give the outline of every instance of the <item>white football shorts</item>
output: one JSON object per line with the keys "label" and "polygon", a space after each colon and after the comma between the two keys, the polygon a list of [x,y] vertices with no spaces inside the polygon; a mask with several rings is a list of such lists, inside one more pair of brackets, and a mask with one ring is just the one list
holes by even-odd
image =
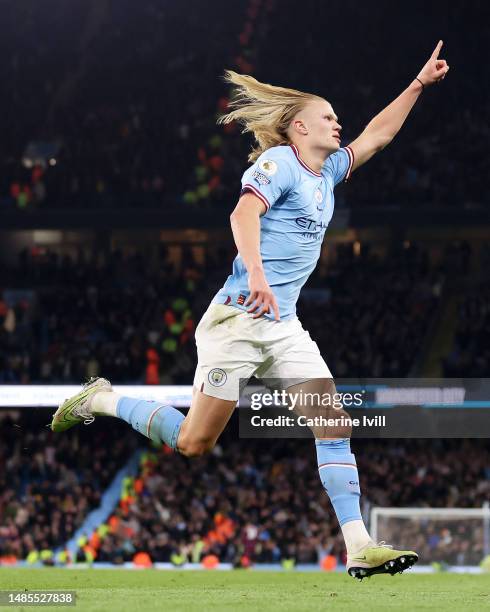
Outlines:
{"label": "white football shorts", "polygon": [[252,376],[262,379],[280,379],[285,389],[288,385],[286,381],[290,380],[294,384],[317,378],[333,378],[316,344],[297,318],[277,322],[265,317],[253,319],[251,314],[235,307],[212,303],[203,316],[195,332],[198,360],[194,381],[194,387],[208,395],[226,400],[237,401],[244,387]]}

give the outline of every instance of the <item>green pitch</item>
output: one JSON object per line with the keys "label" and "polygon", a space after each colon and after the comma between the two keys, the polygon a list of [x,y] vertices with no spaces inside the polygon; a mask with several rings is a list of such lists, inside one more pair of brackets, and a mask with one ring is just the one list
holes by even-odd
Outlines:
{"label": "green pitch", "polygon": [[77,607],[42,607],[51,610],[138,612],[165,611],[174,612],[259,611],[283,611],[344,610],[356,612],[394,610],[447,610],[470,611],[490,609],[490,575],[459,575],[451,574],[378,576],[359,582],[343,574],[333,573],[256,572],[245,570],[227,571],[87,570],[69,570],[47,569],[20,570],[0,568],[0,590],[19,589],[25,590],[54,589],[76,590],[77,594]]}

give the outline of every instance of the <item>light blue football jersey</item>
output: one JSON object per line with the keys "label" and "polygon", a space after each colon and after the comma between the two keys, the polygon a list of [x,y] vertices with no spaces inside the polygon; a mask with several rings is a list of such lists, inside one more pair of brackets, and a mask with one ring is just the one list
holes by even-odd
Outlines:
{"label": "light blue football jersey", "polygon": [[[242,180],[242,193],[251,192],[261,199],[267,210],[260,219],[261,233],[260,249],[265,275],[278,303],[281,320],[296,316],[296,305],[301,289],[314,269],[319,257],[324,236],[334,211],[334,188],[340,181],[349,179],[354,159],[351,147],[342,148],[327,158],[323,165],[320,173],[315,172],[301,158],[296,145],[285,145],[271,148],[262,153],[255,163],[245,171]],[[248,273],[239,253],[233,263],[233,271],[212,302],[226,304],[246,310],[244,303],[249,294]],[[274,318],[274,313],[268,313],[268,318]]]}

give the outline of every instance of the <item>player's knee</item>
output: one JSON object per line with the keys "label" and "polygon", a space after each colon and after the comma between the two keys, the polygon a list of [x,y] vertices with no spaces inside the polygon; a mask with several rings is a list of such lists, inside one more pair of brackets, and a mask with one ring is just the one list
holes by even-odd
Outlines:
{"label": "player's knee", "polygon": [[340,395],[337,391],[336,386],[333,379],[327,379],[324,383],[325,387],[325,391],[331,399],[328,406],[325,410],[324,416],[328,422],[333,424],[325,426],[320,437],[327,438],[350,438],[352,434],[352,428],[350,416],[343,408]]}
{"label": "player's knee", "polygon": [[[350,438],[352,433],[352,428],[350,416],[342,407],[341,395],[337,391],[335,383],[333,379],[315,379],[297,387],[305,393],[311,393],[313,401],[301,406],[299,412],[306,416],[311,424],[310,428],[315,438],[319,439],[334,438]],[[320,402],[315,399],[320,396],[323,400]]]}
{"label": "player's knee", "polygon": [[188,457],[199,457],[211,452],[215,445],[215,441],[209,438],[202,438],[190,435],[187,435],[183,437],[179,437],[178,445],[178,449],[180,453]]}
{"label": "player's knee", "polygon": [[322,412],[322,416],[324,417],[324,422],[328,422],[330,425],[323,425],[313,429],[314,438],[335,438],[340,439],[351,438],[352,430],[350,415],[344,410],[327,409]]}
{"label": "player's knee", "polygon": [[339,438],[351,438],[352,430],[351,417],[346,411],[342,409],[343,410],[337,410],[330,416],[334,421],[335,425],[331,428],[331,432],[332,437]]}

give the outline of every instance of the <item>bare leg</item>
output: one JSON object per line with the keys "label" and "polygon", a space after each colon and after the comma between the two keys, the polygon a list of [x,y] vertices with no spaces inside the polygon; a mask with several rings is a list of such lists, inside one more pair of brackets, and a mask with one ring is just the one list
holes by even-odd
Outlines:
{"label": "bare leg", "polygon": [[[297,397],[330,397],[332,401],[330,406],[315,402],[308,401],[301,404],[298,402],[295,407],[294,412],[299,415],[303,415],[308,418],[313,418],[318,416],[322,416],[327,419],[334,418],[339,419],[343,416],[345,419],[350,417],[341,407],[333,408],[333,400],[337,391],[333,379],[322,378],[318,378],[294,385],[287,389],[288,394],[297,395]],[[335,427],[330,427],[321,425],[309,427],[316,439],[327,439],[350,438],[352,431],[352,427],[348,425],[339,425]]]}
{"label": "bare leg", "polygon": [[[236,401],[230,401],[217,398],[207,395],[194,388],[191,406],[186,417],[182,420],[177,440],[177,451],[187,456],[200,456],[211,450],[228,422],[236,405]],[[98,392],[93,399],[92,410],[94,415],[99,416],[103,415],[117,417],[117,403],[124,398],[120,395],[113,392]],[[138,428],[139,432],[150,437],[148,430]],[[157,412],[154,408],[157,404],[150,404],[150,412]],[[146,422],[144,416],[141,421]]]}
{"label": "bare leg", "polygon": [[191,407],[182,424],[177,442],[177,450],[187,456],[200,456],[211,450],[228,422],[236,406],[236,401],[230,401],[217,398],[207,395],[194,388]]}

